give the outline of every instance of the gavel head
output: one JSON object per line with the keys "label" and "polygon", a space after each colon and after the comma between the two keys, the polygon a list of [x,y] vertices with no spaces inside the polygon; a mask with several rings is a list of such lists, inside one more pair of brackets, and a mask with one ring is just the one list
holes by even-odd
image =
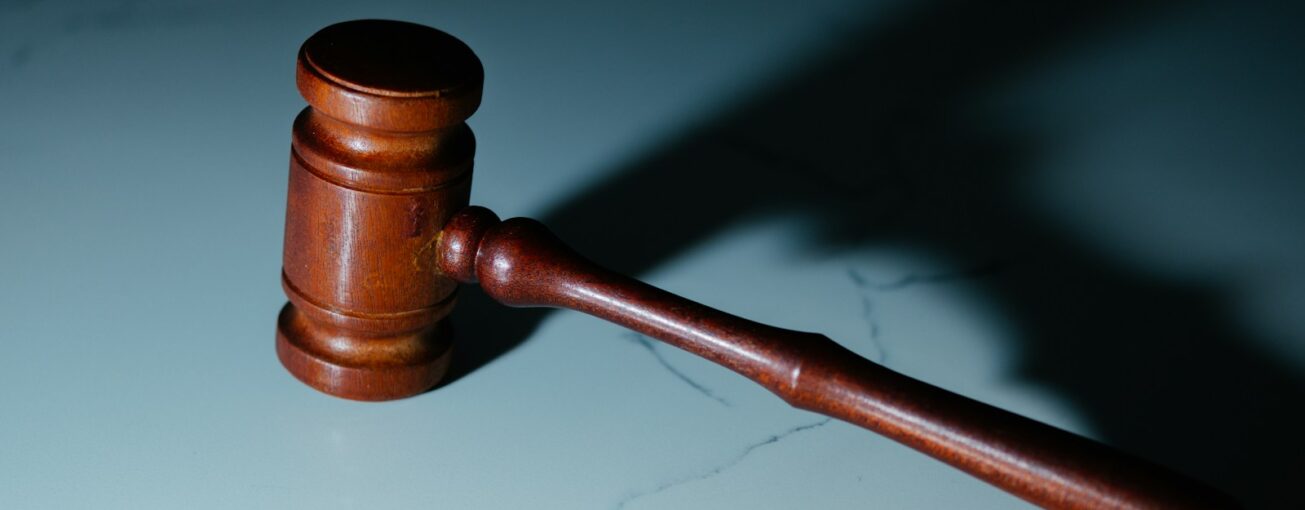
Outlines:
{"label": "gavel head", "polygon": [[296,378],[325,393],[357,400],[390,400],[420,393],[434,386],[448,369],[451,353],[451,331],[447,317],[454,302],[456,283],[438,269],[435,249],[442,226],[468,203],[475,141],[464,121],[479,107],[484,68],[471,50],[458,39],[430,27],[394,21],[362,20],[328,26],[307,39],[297,56],[297,89],[309,104],[294,121],[290,166],[282,280],[289,301],[278,317],[276,349],[281,362]]}

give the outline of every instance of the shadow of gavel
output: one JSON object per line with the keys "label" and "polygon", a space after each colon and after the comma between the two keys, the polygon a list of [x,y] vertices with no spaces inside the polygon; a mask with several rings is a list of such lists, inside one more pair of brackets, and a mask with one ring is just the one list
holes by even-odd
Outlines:
{"label": "shadow of gavel", "polygon": [[466,45],[448,34],[418,24],[364,19],[328,26],[306,40],[297,57],[297,85],[309,105],[294,121],[282,284],[290,300],[277,320],[277,354],[284,366],[301,381],[328,394],[356,400],[391,400],[422,393],[437,384],[449,368],[453,335],[446,319],[455,301],[457,283],[479,283],[490,297],[508,306],[568,308],[606,319],[710,360],[757,382],[793,406],[848,421],[921,451],[1028,501],[1049,508],[1223,508],[1236,506],[1227,496],[1192,479],[1085,438],[927,384],[860,357],[822,335],[772,327],[724,313],[597,266],[566,247],[539,222],[519,217],[503,221],[487,209],[468,206],[475,142],[466,121],[479,107],[484,76],[480,61]]}

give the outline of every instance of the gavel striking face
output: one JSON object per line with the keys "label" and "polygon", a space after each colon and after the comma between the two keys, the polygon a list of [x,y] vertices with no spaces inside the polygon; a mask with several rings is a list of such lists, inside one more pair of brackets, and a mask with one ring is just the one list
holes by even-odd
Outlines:
{"label": "gavel striking face", "polygon": [[475,140],[465,121],[479,107],[484,76],[479,58],[461,41],[435,29],[402,22],[369,20],[340,23],[321,30],[306,41],[297,58],[297,85],[309,105],[294,121],[282,282],[289,299],[277,322],[277,355],[296,378],[325,393],[356,400],[387,400],[412,396],[432,388],[445,373],[455,349],[447,317],[454,303],[457,283],[479,283],[490,297],[509,306],[569,308],[620,324],[706,358],[756,381],[795,407],[838,418],[894,439],[1029,501],[1050,508],[1221,508],[1236,506],[1220,492],[1181,475],[1084,438],[924,383],[863,359],[821,335],[774,328],[721,312],[596,266],[565,247],[536,221],[518,218],[502,221],[485,208],[468,207]]}

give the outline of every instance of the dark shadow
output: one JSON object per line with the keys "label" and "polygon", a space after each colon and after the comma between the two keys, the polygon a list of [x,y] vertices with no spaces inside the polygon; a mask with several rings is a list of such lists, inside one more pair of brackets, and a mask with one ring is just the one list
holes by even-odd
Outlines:
{"label": "dark shadow", "polygon": [[449,371],[439,386],[435,390],[451,384],[513,349],[531,335],[549,310],[536,308],[508,310],[488,297],[478,286],[462,285],[459,290],[458,301],[453,313],[454,343],[454,355]]}
{"label": "dark shadow", "polygon": [[[834,53],[793,70],[788,80],[760,91],[745,107],[697,128],[566,200],[540,218],[580,252],[617,270],[638,274],[739,221],[774,214],[802,214],[813,220],[812,248],[826,251],[888,243],[917,247],[954,260],[985,261],[1013,251],[1021,254],[1001,275],[978,282],[1013,323],[1021,377],[1056,392],[1079,410],[1106,442],[1214,483],[1255,506],[1282,504],[1302,473],[1305,392],[1300,379],[1286,366],[1256,351],[1249,332],[1235,326],[1223,289],[1169,280],[1117,259],[1053,223],[1016,193],[1041,142],[1036,135],[989,125],[971,112],[973,102],[1004,80],[1075,45],[1107,38],[1118,27],[1155,21],[1182,7],[1154,2],[1087,2],[1049,7],[1038,1],[1002,2],[944,2],[903,12],[891,23],[873,26]],[[521,342],[542,317],[541,313],[497,310],[481,296],[469,296],[454,314],[460,328],[461,375],[484,364]],[[1021,274],[1020,266],[1037,266],[1036,277]]]}

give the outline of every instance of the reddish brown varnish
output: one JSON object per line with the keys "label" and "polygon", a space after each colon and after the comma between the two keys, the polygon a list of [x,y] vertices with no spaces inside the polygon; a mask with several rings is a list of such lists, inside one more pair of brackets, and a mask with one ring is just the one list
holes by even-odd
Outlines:
{"label": "reddish brown varnish", "polygon": [[450,361],[450,331],[444,318],[452,307],[456,283],[435,268],[436,235],[453,214],[468,204],[475,138],[464,122],[479,105],[483,79],[482,65],[472,51],[454,37],[424,26],[397,22],[363,21],[332,25],[310,38],[300,50],[297,67],[298,89],[310,104],[296,119],[293,130],[282,283],[291,302],[282,310],[278,324],[277,351],[282,362],[297,378],[326,393],[359,400],[386,400],[409,396],[429,389],[441,379]]}
{"label": "reddish brown varnish", "polygon": [[1236,506],[1225,495],[1194,480],[1081,437],[915,380],[859,357],[822,335],[779,329],[732,316],[596,266],[566,248],[539,223],[521,217],[501,222],[490,210],[466,206],[474,146],[464,121],[478,106],[483,74],[479,61],[463,43],[434,29],[399,22],[358,21],[329,26],[308,40],[299,54],[298,84],[310,105],[296,121],[293,138],[283,283],[290,300],[278,322],[277,351],[283,363],[297,378],[329,394],[361,400],[386,400],[412,395],[434,386],[447,367],[451,344],[445,321],[457,282],[479,282],[490,296],[507,305],[569,308],[612,321],[706,358],[754,380],[794,406],[850,422],[910,446],[1029,501],[1048,508],[1224,508]]}

